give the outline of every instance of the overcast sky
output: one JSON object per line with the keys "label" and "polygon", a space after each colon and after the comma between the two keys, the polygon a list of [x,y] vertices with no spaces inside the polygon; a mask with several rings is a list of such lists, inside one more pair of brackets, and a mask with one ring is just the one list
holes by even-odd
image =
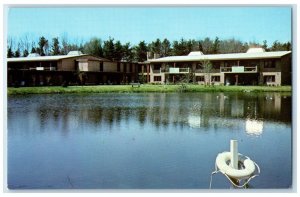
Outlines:
{"label": "overcast sky", "polygon": [[19,39],[26,35],[30,38],[36,41],[40,36],[44,36],[50,40],[54,37],[59,37],[66,36],[71,40],[79,41],[81,40],[85,41],[93,37],[97,37],[105,40],[111,37],[124,43],[129,42],[136,44],[140,41],[144,40],[147,42],[153,41],[157,38],[163,39],[167,37],[170,41],[182,39],[201,39],[208,37],[214,39],[217,35],[220,39],[235,38],[245,42],[249,42],[253,41],[261,43],[266,39],[270,46],[275,40],[282,42],[291,41],[291,7],[95,7],[91,8],[87,7],[78,7],[60,8],[56,7],[40,8],[18,8],[10,8],[7,15],[8,37]]}

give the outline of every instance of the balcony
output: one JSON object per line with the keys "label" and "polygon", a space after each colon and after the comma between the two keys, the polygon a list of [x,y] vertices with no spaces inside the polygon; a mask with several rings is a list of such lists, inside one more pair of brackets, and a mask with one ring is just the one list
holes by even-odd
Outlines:
{"label": "balcony", "polygon": [[173,67],[169,67],[171,68],[162,69],[161,67],[160,71],[161,73],[174,74],[185,74],[190,72],[190,68],[185,68]]}
{"label": "balcony", "polygon": [[231,67],[220,67],[220,72],[225,73],[256,73],[258,72],[257,67],[258,66],[254,66],[250,67],[252,66],[247,67],[241,66],[233,66]]}
{"label": "balcony", "polygon": [[29,70],[33,70],[44,71],[42,70],[51,71],[55,71],[56,69],[56,67],[30,67]]}

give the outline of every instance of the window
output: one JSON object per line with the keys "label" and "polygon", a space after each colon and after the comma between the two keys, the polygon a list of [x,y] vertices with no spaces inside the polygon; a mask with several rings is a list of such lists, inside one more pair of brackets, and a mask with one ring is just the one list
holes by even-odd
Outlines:
{"label": "window", "polygon": [[204,76],[196,76],[196,80],[197,82],[200,81],[204,81]]}
{"label": "window", "polygon": [[154,64],[153,69],[154,70],[160,70],[161,65],[159,64]]}
{"label": "window", "polygon": [[161,81],[161,76],[154,76],[154,81]]}
{"label": "window", "polygon": [[103,62],[100,62],[100,72],[103,72]]}
{"label": "window", "polygon": [[220,62],[218,61],[216,62],[212,62],[212,68],[215,69],[220,69]]}
{"label": "window", "polygon": [[273,60],[265,60],[264,63],[264,68],[275,68],[276,64],[275,66],[275,61]]}
{"label": "window", "polygon": [[254,67],[259,65],[260,64],[259,61],[250,61],[249,64],[249,66]]}
{"label": "window", "polygon": [[212,82],[220,82],[220,76],[212,76],[211,79]]}
{"label": "window", "polygon": [[265,76],[265,82],[275,82],[275,75],[270,75],[272,76]]}

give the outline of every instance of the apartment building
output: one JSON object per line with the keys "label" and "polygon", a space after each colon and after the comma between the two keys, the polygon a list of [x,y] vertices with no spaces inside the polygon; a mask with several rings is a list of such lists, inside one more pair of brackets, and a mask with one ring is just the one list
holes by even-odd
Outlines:
{"label": "apartment building", "polygon": [[140,75],[145,77],[147,82],[152,83],[177,83],[187,79],[191,82],[202,84],[229,85],[270,85],[274,86],[291,84],[291,51],[285,51],[267,52],[262,48],[249,48],[246,53],[216,54],[204,54],[200,51],[192,52],[185,56],[171,56],[159,58],[150,58],[145,62],[141,64]]}
{"label": "apartment building", "polygon": [[86,84],[84,85],[93,84],[124,84],[139,80],[137,74],[138,64],[122,61],[118,62],[114,62],[104,58],[95,57],[87,54],[83,54],[79,51],[70,51],[67,55],[45,56],[41,56],[37,54],[31,54],[27,57],[7,58],[7,80],[8,86],[32,86],[55,85],[59,85],[66,84],[71,85]]}

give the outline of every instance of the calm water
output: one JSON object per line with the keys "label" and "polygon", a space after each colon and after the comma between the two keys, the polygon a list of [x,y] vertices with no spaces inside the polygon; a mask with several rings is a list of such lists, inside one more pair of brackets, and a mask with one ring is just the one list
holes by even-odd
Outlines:
{"label": "calm water", "polygon": [[[99,189],[103,188],[138,189],[209,189],[210,173],[214,170],[215,160],[218,153],[229,150],[229,139],[237,139],[239,143],[239,152],[248,156],[260,165],[261,174],[250,182],[250,188],[289,188],[292,183],[292,142],[291,119],[291,95],[272,93],[265,94],[239,93],[205,93],[167,94],[151,93],[128,94],[47,95],[9,96],[8,101],[8,187],[12,189],[41,188],[47,189],[56,188],[90,188]],[[224,176],[216,173],[213,177],[212,188],[230,188],[230,184]]]}

